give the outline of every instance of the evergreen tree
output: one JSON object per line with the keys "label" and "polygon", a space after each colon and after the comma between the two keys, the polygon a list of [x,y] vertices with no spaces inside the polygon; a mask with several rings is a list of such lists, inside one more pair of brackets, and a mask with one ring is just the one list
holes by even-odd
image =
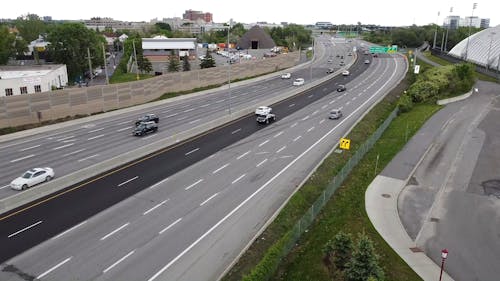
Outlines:
{"label": "evergreen tree", "polygon": [[333,259],[333,263],[335,264],[336,268],[342,271],[346,268],[348,263],[351,258],[352,253],[353,249],[353,243],[352,236],[341,231],[335,235],[332,245],[332,249],[333,251],[332,255]]}
{"label": "evergreen tree", "polygon": [[215,67],[215,61],[208,50],[209,49],[207,49],[205,57],[202,60],[200,64],[200,67],[201,69]]}
{"label": "evergreen tree", "polygon": [[180,63],[178,58],[175,54],[173,50],[172,49],[169,61],[168,70],[170,72],[178,72],[180,69]]}
{"label": "evergreen tree", "polygon": [[382,280],[384,279],[384,275],[383,271],[378,264],[378,256],[376,255],[373,243],[366,234],[360,234],[358,240],[357,247],[353,253],[352,257],[346,268],[345,275],[347,281],[366,281],[371,279]]}
{"label": "evergreen tree", "polygon": [[138,63],[138,68],[141,72],[142,73],[149,73],[153,70],[152,63],[147,58],[142,55],[141,55],[137,57]]}
{"label": "evergreen tree", "polygon": [[189,58],[187,54],[183,57],[183,71],[190,71],[190,67]]}

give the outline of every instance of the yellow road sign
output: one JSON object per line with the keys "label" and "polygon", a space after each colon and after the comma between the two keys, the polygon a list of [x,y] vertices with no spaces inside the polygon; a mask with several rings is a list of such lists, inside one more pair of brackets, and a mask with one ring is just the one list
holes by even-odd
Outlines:
{"label": "yellow road sign", "polygon": [[350,139],[342,138],[340,140],[340,148],[342,149],[349,150],[350,148]]}

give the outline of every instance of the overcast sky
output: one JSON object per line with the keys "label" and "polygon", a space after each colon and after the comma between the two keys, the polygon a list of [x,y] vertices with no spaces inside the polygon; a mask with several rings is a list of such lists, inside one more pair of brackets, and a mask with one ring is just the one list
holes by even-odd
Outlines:
{"label": "overcast sky", "polygon": [[[473,1],[458,0],[454,1],[428,0],[405,1],[359,0],[329,0],[303,1],[305,0],[265,1],[261,0],[245,1],[238,0],[234,1],[184,0],[179,1],[171,0],[122,1],[90,0],[76,2],[56,0],[24,0],[18,3],[10,1],[3,4],[0,10],[0,18],[16,18],[21,15],[32,13],[41,16],[50,16],[54,19],[88,19],[92,17],[110,17],[116,20],[131,21],[149,21],[155,18],[161,18],[181,17],[185,10],[189,9],[212,13],[214,22],[228,22],[231,17],[235,22],[252,23],[263,21],[274,23],[285,22],[303,24],[313,24],[319,21],[328,21],[334,24],[354,24],[358,23],[395,26],[418,25],[425,25],[431,23],[437,23],[442,24],[444,18],[450,14],[450,7],[453,7],[452,15],[463,17],[472,15]],[[490,18],[490,26],[500,25],[500,0],[478,0],[474,15],[480,18]]]}

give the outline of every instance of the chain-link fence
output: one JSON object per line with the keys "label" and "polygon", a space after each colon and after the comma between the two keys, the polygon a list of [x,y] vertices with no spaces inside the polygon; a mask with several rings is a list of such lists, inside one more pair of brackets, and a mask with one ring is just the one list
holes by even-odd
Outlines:
{"label": "chain-link fence", "polygon": [[[323,192],[315,202],[295,225],[292,230],[282,237],[282,239],[274,245],[283,245],[279,254],[274,256],[279,260],[271,261],[271,264],[263,265],[268,270],[255,270],[243,280],[264,280],[262,279],[268,280],[272,277],[280,262],[292,249],[302,234],[311,224],[334,193],[347,177],[352,170],[373,146],[381,136],[395,117],[397,116],[398,108],[396,108],[376,131],[362,144],[351,158],[347,162],[337,175],[332,179]],[[265,259],[268,263],[269,259]],[[263,274],[262,275],[263,271],[267,273]],[[252,276],[254,274],[259,276]]]}

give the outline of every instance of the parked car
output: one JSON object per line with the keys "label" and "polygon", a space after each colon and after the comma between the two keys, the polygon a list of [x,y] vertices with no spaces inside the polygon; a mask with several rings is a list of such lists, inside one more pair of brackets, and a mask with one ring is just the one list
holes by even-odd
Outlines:
{"label": "parked car", "polygon": [[326,72],[328,74],[335,72],[334,71],[334,69],[332,68],[328,68]]}
{"label": "parked car", "polygon": [[330,112],[329,117],[329,119],[338,119],[342,117],[342,111],[339,109],[334,109]]}
{"label": "parked car", "polygon": [[350,74],[351,73],[347,70],[344,70],[342,73],[343,76],[349,76]]}
{"label": "parked car", "polygon": [[154,114],[147,114],[139,118],[138,119],[135,123],[135,124],[137,127],[140,123],[145,122],[154,121],[152,122],[158,123],[159,121],[159,117]]}
{"label": "parked car", "polygon": [[133,132],[133,135],[138,136],[142,136],[150,133],[154,133],[157,132],[158,128],[158,126],[154,121],[151,121],[147,122],[142,122],[137,126],[136,127]]}
{"label": "parked car", "polygon": [[285,73],[281,75],[281,78],[284,79],[290,79],[291,77],[291,73]]}
{"label": "parked car", "polygon": [[337,91],[340,92],[346,91],[346,89],[345,85],[340,84],[339,86],[338,84]]}
{"label": "parked car", "polygon": [[344,66],[345,65],[344,61],[342,61],[338,64],[341,66]]}
{"label": "parked car", "polygon": [[305,82],[303,78],[298,78],[294,80],[293,85],[294,86],[299,86],[304,85]]}
{"label": "parked car", "polygon": [[260,106],[255,110],[255,114],[258,115],[263,115],[268,114],[272,112],[272,108],[270,107],[264,106]]}
{"label": "parked car", "polygon": [[365,64],[369,64],[371,62],[369,60],[365,60],[364,63]]}
{"label": "parked car", "polygon": [[34,168],[27,171],[21,176],[13,180],[10,184],[10,188],[17,190],[24,190],[28,188],[43,182],[47,182],[54,178],[54,173],[53,169],[48,167],[42,168]]}

